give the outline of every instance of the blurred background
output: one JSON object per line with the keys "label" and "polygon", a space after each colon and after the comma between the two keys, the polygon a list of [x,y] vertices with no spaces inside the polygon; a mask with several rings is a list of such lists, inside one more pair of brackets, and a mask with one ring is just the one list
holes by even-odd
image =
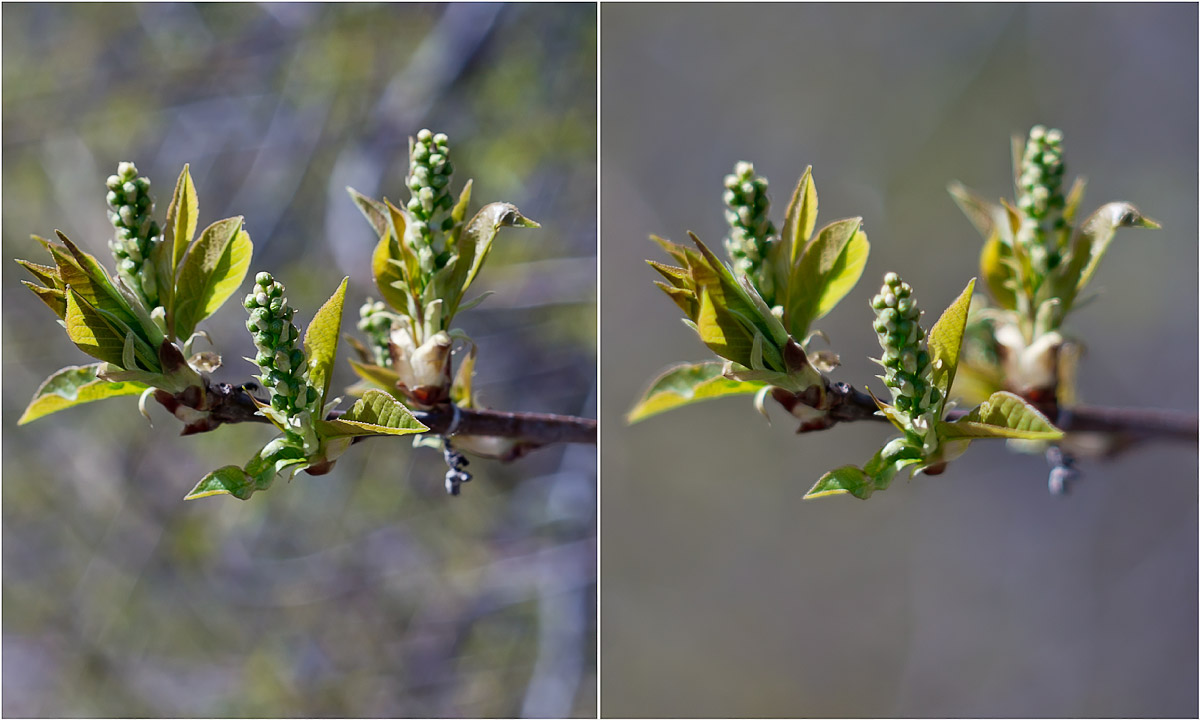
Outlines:
{"label": "blurred background", "polygon": [[[200,225],[242,213],[256,248],[251,273],[270,269],[285,285],[304,325],[345,274],[351,279],[343,330],[352,334],[361,300],[373,290],[368,261],[375,239],[344,188],[406,201],[407,138],[425,126],[449,134],[456,168],[455,190],[474,177],[473,210],[496,199],[513,202],[543,229],[503,231],[476,289],[497,292],[459,323],[479,342],[478,384],[484,404],[498,409],[596,416],[596,8],[586,4],[170,4],[6,4],[3,9],[3,271],[3,714],[7,716],[595,716],[595,447],[548,447],[510,465],[476,459],[462,498],[445,495],[441,454],[398,439],[356,445],[326,477],[299,475],[244,503],[226,497],[186,503],[181,498],[206,471],[246,460],[273,435],[269,426],[226,426],[211,434],[179,438],[180,424],[154,405],[151,428],[128,397],[76,408],[18,429],[14,423],[42,379],[61,367],[90,361],[71,345],[45,307],[21,286],[16,257],[45,261],[30,233],[51,237],[56,227],[109,265],[104,180],[125,159],[153,180],[161,221],[180,168],[189,162],[200,200]],[[231,302],[204,325],[227,363],[215,376],[230,383],[249,380],[253,350],[239,303]],[[344,387],[355,380],[343,362],[333,382]]]}
{"label": "blurred background", "polygon": [[1197,395],[1197,8],[1193,5],[823,5],[609,5],[602,6],[603,448],[602,713],[607,716],[847,716],[852,717],[1197,716],[1197,458],[1195,446],[1149,445],[1111,462],[1081,461],[1082,478],[1067,497],[1050,496],[1044,458],[1008,453],[1002,443],[978,443],[944,475],[897,482],[865,503],[846,496],[804,503],[802,496],[825,470],[865,460],[891,435],[887,426],[861,423],[798,438],[795,422],[774,405],[770,427],[745,398],[711,401],[626,427],[621,417],[663,366],[709,356],[642,260],[663,259],[649,233],[684,242],[689,229],[716,247],[724,235],[721,178],[743,159],[770,179],[777,226],[798,178],[811,163],[820,199],[819,226],[842,217],[862,215],[873,250],[861,283],[819,326],[845,362],[834,378],[879,388],[869,302],[885,272],[894,269],[913,285],[927,316],[936,317],[977,271],[981,239],[944,190],[956,178],[989,198],[1012,197],[1009,137],[1039,123],[1064,130],[1067,173],[1090,178],[1084,213],[1110,200],[1130,200],[1165,229],[1120,231],[1092,286],[1106,292],[1069,319],[1067,328],[1088,343],[1078,386],[1083,403],[1195,410]]}

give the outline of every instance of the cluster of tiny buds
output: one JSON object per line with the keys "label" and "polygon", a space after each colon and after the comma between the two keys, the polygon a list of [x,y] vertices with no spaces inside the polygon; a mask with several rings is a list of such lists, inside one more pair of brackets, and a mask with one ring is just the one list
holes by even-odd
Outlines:
{"label": "cluster of tiny buds", "polygon": [[390,337],[395,315],[389,312],[385,303],[367,298],[359,311],[360,319],[357,325],[358,329],[368,336],[376,363],[385,367],[391,365],[391,357],[389,349]]}
{"label": "cluster of tiny buds", "polygon": [[767,255],[770,240],[777,232],[768,218],[769,204],[767,193],[768,182],[765,177],[756,175],[752,163],[738,162],[733,173],[725,177],[723,200],[727,207],[725,214],[731,230],[724,243],[737,273],[750,277],[757,282]]}
{"label": "cluster of tiny buds", "polygon": [[426,245],[432,245],[435,232],[448,230],[453,226],[449,214],[454,202],[449,189],[453,168],[449,155],[448,137],[443,133],[435,134],[424,128],[417,135],[410,155],[410,168],[407,184],[412,196],[407,207],[414,229]]}
{"label": "cluster of tiny buds", "polygon": [[1036,265],[1045,270],[1052,269],[1060,259],[1058,249],[1059,236],[1066,226],[1062,213],[1065,203],[1062,187],[1065,170],[1062,151],[1062,132],[1056,129],[1048,130],[1039,124],[1031,129],[1024,152],[1018,180],[1019,194],[1017,204],[1023,218],[1017,241],[1030,250]]}
{"label": "cluster of tiny buds", "polygon": [[292,417],[305,410],[311,410],[318,399],[318,391],[307,382],[308,369],[304,351],[298,347],[299,331],[293,323],[294,309],[288,306],[283,287],[268,272],[259,272],[255,279],[255,286],[245,299],[244,306],[249,312],[249,319],[246,326],[258,351],[255,361],[263,373],[257,377],[271,393],[271,407]]}
{"label": "cluster of tiny buds", "polygon": [[132,279],[142,293],[153,305],[157,295],[153,270],[146,262],[150,252],[152,240],[161,235],[161,230],[153,218],[154,203],[150,193],[150,179],[139,176],[136,166],[129,162],[121,162],[116,173],[106,180],[108,191],[106,198],[109,209],[108,216],[116,231],[114,239],[109,243],[120,273]]}
{"label": "cluster of tiny buds", "polygon": [[919,323],[921,312],[912,296],[912,288],[893,271],[884,276],[884,283],[878,295],[873,298],[872,307],[877,315],[873,326],[884,353],[880,361],[886,370],[884,381],[891,391],[895,407],[915,419],[925,414],[939,402],[941,394],[931,383],[932,370],[930,354],[925,346],[925,334]]}

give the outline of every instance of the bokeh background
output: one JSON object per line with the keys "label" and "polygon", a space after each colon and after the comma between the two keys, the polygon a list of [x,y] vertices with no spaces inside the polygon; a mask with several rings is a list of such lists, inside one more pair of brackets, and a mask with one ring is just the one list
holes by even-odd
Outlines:
{"label": "bokeh background", "polygon": [[601,619],[602,713],[607,716],[848,716],[852,717],[1197,716],[1197,459],[1195,446],[1149,445],[1111,462],[1082,462],[1083,478],[1066,498],[1048,495],[1046,461],[981,442],[943,476],[898,482],[866,503],[843,497],[805,503],[800,498],[826,469],[864,461],[889,435],[888,427],[860,423],[804,438],[776,405],[770,427],[743,397],[692,406],[626,428],[621,417],[662,366],[708,355],[641,260],[662,255],[646,238],[651,232],[682,242],[688,229],[716,246],[724,235],[721,178],[745,159],[770,179],[777,224],[798,177],[812,163],[820,200],[820,223],[862,214],[873,249],[861,284],[821,322],[844,362],[834,378],[878,387],[869,301],[885,271],[896,270],[913,285],[926,314],[936,317],[976,272],[981,239],[945,192],[954,178],[992,198],[1012,195],[1009,137],[1041,122],[1064,130],[1068,174],[1090,177],[1084,211],[1124,198],[1163,223],[1163,231],[1121,231],[1093,282],[1106,292],[1070,318],[1068,327],[1089,345],[1079,375],[1083,402],[1195,410],[1197,394],[1197,8],[1193,5],[855,5],[608,5],[602,6],[602,323],[603,351]]}
{"label": "bokeh background", "polygon": [[[445,496],[441,455],[401,439],[356,445],[327,477],[299,475],[244,503],[226,497],[186,503],[181,498],[207,470],[248,459],[272,435],[269,426],[226,426],[211,434],[179,438],[179,424],[155,405],[150,428],[130,397],[78,408],[17,428],[14,423],[41,379],[64,365],[86,362],[21,280],[15,256],[43,261],[29,234],[50,235],[56,227],[108,262],[104,180],[121,160],[132,160],[155,184],[160,219],[181,166],[189,162],[199,192],[201,224],[243,213],[256,248],[251,273],[267,268],[286,284],[302,325],[347,274],[351,279],[344,329],[353,334],[359,304],[372,289],[368,262],[374,239],[344,188],[403,201],[408,137],[424,126],[451,136],[457,188],[474,177],[474,208],[495,199],[513,202],[543,229],[503,232],[475,289],[497,292],[460,322],[479,344],[478,384],[483,402],[494,408],[596,416],[596,8],[591,5],[166,4],[6,4],[3,9],[3,631],[3,714],[7,716],[587,716],[595,714],[595,447],[548,447],[510,465],[478,459],[461,498]],[[254,370],[240,358],[254,353],[239,304],[232,301],[205,325],[226,362],[216,379],[240,383]],[[343,363],[333,381],[345,387],[355,380]]]}

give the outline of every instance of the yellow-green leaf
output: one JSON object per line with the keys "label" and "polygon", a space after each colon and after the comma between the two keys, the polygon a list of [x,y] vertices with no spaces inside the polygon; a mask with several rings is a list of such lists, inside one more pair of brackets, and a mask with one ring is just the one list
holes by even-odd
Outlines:
{"label": "yellow-green leaf", "polygon": [[928,337],[928,344],[932,365],[932,383],[942,392],[943,402],[948,393],[953,381],[961,349],[963,336],[975,282],[973,277],[958,298],[945,311],[931,330]]}
{"label": "yellow-green leaf", "polygon": [[185,164],[179,176],[166,217],[166,243],[171,249],[171,266],[172,274],[178,268],[195,236],[198,222],[198,199],[189,168],[189,164]]}
{"label": "yellow-green leaf", "polygon": [[828,273],[819,296],[817,310],[814,320],[823,317],[834,308],[837,304],[856,284],[862,275],[869,253],[869,244],[866,233],[859,229],[849,240]]}
{"label": "yellow-green leaf", "polygon": [[65,291],[66,301],[66,311],[64,320],[68,336],[82,351],[91,356],[118,366],[122,366],[125,335],[116,331],[97,311],[92,305],[69,285]]}
{"label": "yellow-green leaf", "polygon": [[998,306],[1011,310],[1016,309],[1016,296],[1013,290],[1016,282],[1012,265],[1013,261],[1010,248],[1000,238],[995,231],[984,244],[980,259],[981,272],[990,293]]}
{"label": "yellow-green leaf", "polygon": [[177,281],[173,316],[168,321],[173,327],[175,337],[189,338],[198,323],[215,311],[241,284],[248,269],[252,253],[252,245],[248,234],[242,230],[243,218],[239,216],[219,221],[206,228],[184,258]]}
{"label": "yellow-green leaf", "polygon": [[681,364],[668,368],[655,379],[626,417],[627,422],[632,424],[668,410],[709,399],[733,395],[754,394],[767,385],[760,382],[747,382],[729,379],[722,375],[724,362],[708,362],[693,364]]}
{"label": "yellow-green leaf", "polygon": [[430,429],[415,418],[407,407],[383,391],[371,389],[367,391],[346,413],[336,420],[328,421],[318,421],[317,425],[323,437],[383,434],[390,435],[404,435],[425,432]]}
{"label": "yellow-green leaf", "polygon": [[320,391],[320,404],[324,404],[332,377],[332,370],[335,361],[344,301],[348,280],[346,276],[335,292],[317,312],[305,333],[303,347],[308,358],[309,376],[309,383]]}
{"label": "yellow-green leaf", "polygon": [[[861,218],[850,218],[837,221],[826,226],[806,246],[799,260],[792,268],[789,280],[786,312],[787,330],[793,337],[801,338],[806,336],[810,325],[820,315],[819,310],[825,290],[843,253],[853,238],[861,232]],[[864,234],[861,251],[868,248]],[[857,270],[861,275],[861,265]],[[865,264],[865,255],[862,260]]]}
{"label": "yellow-green leaf", "polygon": [[399,263],[400,257],[400,250],[396,239],[389,230],[385,229],[376,245],[372,258],[372,268],[376,285],[384,301],[393,308],[404,310],[409,306],[406,294],[395,286],[397,282],[404,283],[405,279]]}
{"label": "yellow-green leaf", "polygon": [[939,424],[939,434],[948,439],[959,438],[1009,438],[1035,440],[1057,440],[1063,438],[1063,432],[1052,424],[1044,415],[1018,395],[1005,391],[1000,391],[993,394],[983,403],[958,421]]}
{"label": "yellow-green leaf", "polygon": [[67,367],[58,371],[45,380],[37,390],[28,406],[18,421],[18,425],[22,425],[54,412],[87,403],[112,397],[138,395],[150,387],[140,382],[109,382],[97,377],[97,373],[102,366],[98,363],[88,365]]}

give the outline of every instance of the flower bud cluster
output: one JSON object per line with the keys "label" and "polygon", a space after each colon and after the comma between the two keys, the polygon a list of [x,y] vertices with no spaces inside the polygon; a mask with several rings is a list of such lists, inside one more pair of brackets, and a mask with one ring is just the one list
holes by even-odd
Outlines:
{"label": "flower bud cluster", "polygon": [[357,326],[369,339],[371,348],[376,364],[387,367],[393,364],[389,348],[390,336],[397,317],[394,313],[388,311],[387,306],[381,301],[373,301],[369,296],[359,310],[360,319]]}
{"label": "flower bud cluster", "polygon": [[285,414],[289,420],[299,417],[310,419],[318,412],[318,390],[309,384],[307,358],[298,344],[300,332],[292,322],[295,310],[290,307],[284,294],[284,287],[267,272],[261,272],[256,276],[254,289],[245,297],[244,306],[249,312],[249,319],[246,326],[258,351],[255,361],[262,371],[258,378],[271,395],[271,407]]}
{"label": "flower bud cluster", "polygon": [[1062,132],[1056,129],[1048,130],[1043,126],[1039,125],[1032,128],[1025,148],[1020,169],[1017,205],[1021,215],[1021,222],[1016,241],[1028,250],[1035,268],[1042,274],[1054,268],[1061,259],[1059,247],[1060,237],[1066,226],[1063,211],[1065,204],[1062,186],[1065,169],[1062,152]]}
{"label": "flower bud cluster", "polygon": [[136,166],[129,162],[121,162],[116,173],[106,180],[108,191],[106,198],[109,210],[108,216],[116,231],[115,236],[109,243],[119,273],[133,289],[141,294],[151,309],[159,304],[154,266],[147,261],[154,243],[161,242],[162,231],[153,218],[154,203],[150,193],[150,179],[139,176]]}
{"label": "flower bud cluster", "polygon": [[724,178],[725,189],[723,200],[727,207],[725,215],[731,229],[724,245],[733,263],[734,272],[751,278],[769,306],[773,304],[773,285],[771,272],[765,266],[769,249],[777,231],[768,218],[769,202],[767,195],[767,178],[755,174],[752,163],[738,162],[733,173]]}
{"label": "flower bud cluster", "polygon": [[444,250],[442,233],[451,229],[453,222],[450,215],[454,202],[449,187],[453,169],[449,154],[448,139],[444,133],[433,134],[429,129],[422,129],[417,135],[410,154],[410,170],[406,181],[412,197],[407,205],[411,235],[417,250],[422,270],[429,273],[437,268],[439,257]]}
{"label": "flower bud cluster", "polygon": [[932,368],[924,331],[919,323],[921,313],[912,295],[912,288],[895,273],[891,272],[884,276],[884,283],[879,293],[871,302],[877,316],[874,325],[883,353],[880,363],[885,369],[884,383],[891,390],[894,406],[915,421],[914,428],[929,427],[933,424],[926,415],[938,408],[942,393],[931,382]]}

